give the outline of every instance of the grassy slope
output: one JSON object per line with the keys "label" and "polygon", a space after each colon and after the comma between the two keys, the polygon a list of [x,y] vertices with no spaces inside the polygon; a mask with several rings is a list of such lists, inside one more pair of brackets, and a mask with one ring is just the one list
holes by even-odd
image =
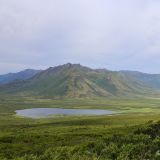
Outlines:
{"label": "grassy slope", "polygon": [[122,71],[123,74],[128,75],[129,75],[135,78],[143,83],[144,83],[154,88],[155,89],[160,89],[160,74],[151,74],[143,73],[135,71]]}

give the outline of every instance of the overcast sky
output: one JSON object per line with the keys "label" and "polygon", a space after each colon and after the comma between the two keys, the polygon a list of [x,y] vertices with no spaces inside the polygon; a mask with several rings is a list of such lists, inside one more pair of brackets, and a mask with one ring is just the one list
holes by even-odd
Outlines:
{"label": "overcast sky", "polygon": [[0,74],[11,72],[15,72],[27,68],[45,68],[69,62],[74,63],[78,63],[95,68],[105,68],[113,70],[136,70],[153,73],[160,73],[160,0],[0,0]]}

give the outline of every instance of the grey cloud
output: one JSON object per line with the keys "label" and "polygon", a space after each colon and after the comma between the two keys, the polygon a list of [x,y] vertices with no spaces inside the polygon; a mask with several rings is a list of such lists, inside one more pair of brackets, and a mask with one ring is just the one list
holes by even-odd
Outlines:
{"label": "grey cloud", "polygon": [[[95,68],[98,67],[113,69],[135,69],[147,72],[160,72],[157,61],[160,57],[160,50],[159,46],[160,38],[160,10],[159,12],[160,2],[157,0],[88,0],[44,0],[22,0],[1,0],[0,3],[0,65],[0,72],[8,72],[8,70],[15,70],[34,67],[35,68],[52,66],[68,62],[77,63],[81,63]],[[151,60],[154,63],[148,67]]]}

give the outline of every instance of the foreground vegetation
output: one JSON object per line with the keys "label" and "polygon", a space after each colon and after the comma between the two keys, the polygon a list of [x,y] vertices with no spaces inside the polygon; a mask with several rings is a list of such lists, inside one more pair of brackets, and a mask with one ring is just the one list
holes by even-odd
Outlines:
{"label": "foreground vegetation", "polygon": [[[91,159],[100,160],[131,160],[129,159],[138,160],[148,159],[159,160],[160,158],[160,108],[159,110],[160,103],[160,99],[153,99],[125,100],[127,99],[116,100],[112,99],[108,100],[54,100],[48,100],[25,98],[18,99],[17,97],[8,97],[10,98],[3,97],[0,101],[0,159],[3,160],[93,160]],[[90,108],[111,109],[119,112],[119,114],[111,116],[68,117],[47,119],[29,119],[15,116],[14,112],[16,109],[33,108],[37,107],[51,107],[74,108]]]}

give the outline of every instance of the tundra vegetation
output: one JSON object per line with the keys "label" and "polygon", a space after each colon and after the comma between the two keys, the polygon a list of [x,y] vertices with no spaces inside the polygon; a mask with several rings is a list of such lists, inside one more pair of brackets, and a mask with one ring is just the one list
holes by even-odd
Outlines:
{"label": "tundra vegetation", "polygon": [[[141,160],[145,159],[154,160],[160,160],[160,121],[160,100],[151,98],[135,99],[110,99],[106,100],[102,99],[58,99],[36,99],[28,97],[1,96],[0,101],[0,159],[3,160],[133,160]],[[107,116],[68,116],[52,118],[32,119],[15,116],[15,110],[29,108],[43,108],[41,107],[54,108],[52,107],[69,108],[80,108],[87,109],[91,108],[96,109],[107,109],[117,111],[117,115]]]}

